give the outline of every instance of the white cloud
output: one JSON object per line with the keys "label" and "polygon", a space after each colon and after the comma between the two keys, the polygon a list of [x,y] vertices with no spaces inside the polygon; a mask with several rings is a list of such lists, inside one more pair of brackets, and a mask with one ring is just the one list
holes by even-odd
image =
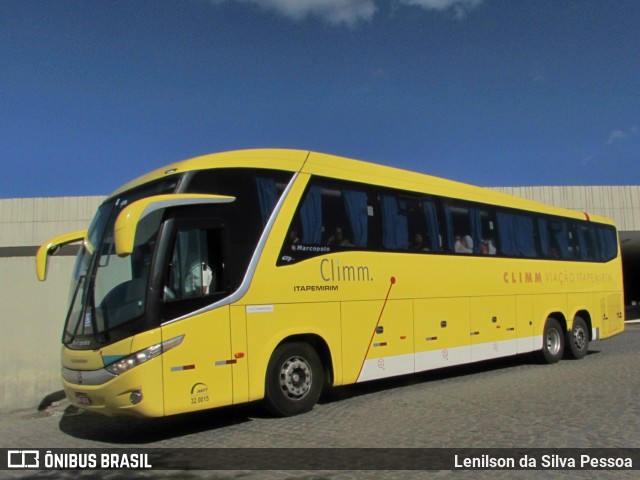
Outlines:
{"label": "white cloud", "polygon": [[[378,8],[376,4],[384,0],[208,0],[211,4],[216,5],[231,1],[254,4],[266,10],[271,10],[291,19],[298,21],[310,16],[315,17],[332,25],[345,25],[352,26],[360,22],[371,21]],[[401,6],[415,6],[428,10],[443,11],[452,10],[455,17],[460,19],[465,17],[469,11],[480,5],[485,0],[393,0],[394,7]]]}
{"label": "white cloud", "polygon": [[606,145],[610,145],[616,142],[627,138],[636,136],[640,131],[639,127],[636,125],[632,125],[629,129],[625,130],[614,130],[610,133],[608,138],[606,142],[605,141]]}
{"label": "white cloud", "polygon": [[[353,25],[361,21],[367,21],[371,20],[377,9],[375,4],[375,0],[235,0],[246,3],[252,3],[266,9],[273,10],[281,14],[294,20],[300,20],[308,16],[314,16],[333,25],[338,25],[342,24]],[[212,0],[216,3],[221,3],[220,0]]]}
{"label": "white cloud", "polygon": [[456,18],[464,18],[468,12],[481,4],[484,0],[400,0],[400,3],[407,5],[417,6],[429,10],[433,10],[442,11],[450,9],[454,11]]}
{"label": "white cloud", "polygon": [[608,140],[606,142],[607,145],[610,145],[619,140],[626,138],[628,135],[627,133],[621,130],[615,130],[610,133]]}

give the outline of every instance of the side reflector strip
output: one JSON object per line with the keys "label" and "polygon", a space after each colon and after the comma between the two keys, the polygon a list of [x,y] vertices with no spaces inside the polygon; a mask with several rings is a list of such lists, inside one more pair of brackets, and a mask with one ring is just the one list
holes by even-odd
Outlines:
{"label": "side reflector strip", "polygon": [[381,342],[379,343],[374,343],[373,346],[376,347],[380,347],[387,346],[387,342]]}
{"label": "side reflector strip", "polygon": [[215,362],[215,366],[223,366],[237,363],[237,360],[235,359],[231,359],[229,360],[223,360],[217,361]]}
{"label": "side reflector strip", "polygon": [[196,366],[194,365],[187,365],[183,366],[179,366],[171,367],[171,372],[175,372],[187,370],[192,370],[196,368]]}
{"label": "side reflector strip", "polygon": [[426,337],[426,341],[432,341],[437,340],[438,337]]}

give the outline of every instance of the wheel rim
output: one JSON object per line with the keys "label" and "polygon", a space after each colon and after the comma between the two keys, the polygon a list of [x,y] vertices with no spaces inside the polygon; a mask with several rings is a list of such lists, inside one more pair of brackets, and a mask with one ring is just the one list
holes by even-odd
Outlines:
{"label": "wheel rim", "polygon": [[586,347],[587,341],[587,335],[585,330],[581,327],[576,327],[573,331],[573,340],[576,347],[580,350]]}
{"label": "wheel rim", "polygon": [[546,341],[546,346],[549,353],[556,356],[559,352],[561,347],[561,341],[560,334],[556,328],[552,328],[547,332]]}
{"label": "wheel rim", "polygon": [[280,385],[283,392],[288,398],[297,400],[303,398],[309,391],[311,387],[312,379],[311,367],[305,359],[300,357],[291,357],[283,365],[280,374]]}

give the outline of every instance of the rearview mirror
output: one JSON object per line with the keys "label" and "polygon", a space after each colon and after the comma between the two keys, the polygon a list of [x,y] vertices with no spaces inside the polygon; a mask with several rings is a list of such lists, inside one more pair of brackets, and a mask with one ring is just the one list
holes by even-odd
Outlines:
{"label": "rearview mirror", "polygon": [[36,273],[39,281],[45,281],[47,273],[48,261],[49,256],[53,254],[61,247],[67,244],[82,241],[84,240],[87,234],[87,229],[71,232],[57,236],[44,243],[38,250],[36,256]]}

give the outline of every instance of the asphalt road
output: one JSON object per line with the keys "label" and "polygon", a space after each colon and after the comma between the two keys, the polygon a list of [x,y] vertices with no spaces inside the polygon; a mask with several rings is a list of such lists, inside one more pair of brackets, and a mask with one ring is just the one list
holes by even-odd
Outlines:
{"label": "asphalt road", "polygon": [[[63,402],[40,412],[26,410],[0,416],[0,448],[226,448],[514,448],[640,448],[640,401],[638,394],[640,383],[640,325],[628,325],[624,333],[613,338],[591,344],[588,355],[580,361],[564,360],[554,365],[539,365],[528,355],[336,389],[308,414],[290,418],[272,418],[257,403],[155,420],[109,418],[76,410]],[[285,471],[273,472],[238,471],[174,472],[165,475],[183,478],[377,478],[398,478],[398,472],[380,471]],[[611,472],[584,470],[549,472],[455,472],[456,476],[503,478],[536,478],[541,474],[556,478],[637,478],[638,472]],[[76,478],[77,472],[38,472],[24,473],[0,471],[0,477],[9,475],[37,478]],[[453,472],[404,472],[400,476],[415,478],[445,478]],[[113,472],[101,472],[102,478],[132,478],[131,474]],[[155,471],[152,478],[163,474]]]}

